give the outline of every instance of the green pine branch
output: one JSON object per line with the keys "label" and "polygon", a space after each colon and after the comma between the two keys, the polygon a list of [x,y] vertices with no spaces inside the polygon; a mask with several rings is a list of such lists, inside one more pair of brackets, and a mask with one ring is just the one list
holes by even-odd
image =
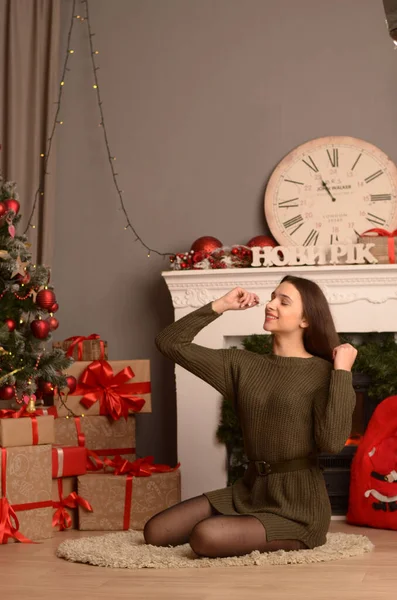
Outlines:
{"label": "green pine branch", "polygon": [[[15,215],[12,211],[0,217],[0,384],[0,391],[7,386],[14,386],[17,398],[34,393],[37,389],[39,381],[43,380],[61,388],[66,386],[66,379],[62,372],[68,368],[73,361],[60,349],[48,351],[46,346],[52,337],[51,332],[46,340],[36,339],[31,328],[32,321],[39,319],[46,320],[50,315],[48,310],[40,307],[35,301],[32,293],[44,288],[53,289],[49,282],[50,276],[48,267],[33,264],[27,237],[10,231],[9,226],[17,227],[21,219],[21,214]],[[15,182],[4,181],[0,174],[0,203],[10,199],[18,200]],[[17,259],[26,264],[23,276],[27,283],[21,283],[22,275],[12,276],[16,269],[18,263]]]}

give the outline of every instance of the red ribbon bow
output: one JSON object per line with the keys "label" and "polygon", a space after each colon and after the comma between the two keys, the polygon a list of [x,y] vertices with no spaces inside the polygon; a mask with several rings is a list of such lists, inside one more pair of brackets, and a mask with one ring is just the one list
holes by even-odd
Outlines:
{"label": "red ribbon bow", "polygon": [[149,456],[137,459],[132,462],[122,458],[121,456],[116,456],[114,460],[106,459],[103,462],[108,466],[114,468],[114,475],[129,475],[139,477],[149,477],[154,473],[161,473],[172,472],[178,469],[180,465],[179,463],[173,468],[164,464],[154,464],[154,456]]}
{"label": "red ribbon bow", "polygon": [[53,528],[59,526],[59,530],[62,531],[71,527],[72,523],[72,519],[66,509],[68,508],[73,509],[79,505],[89,512],[93,511],[92,507],[89,502],[80,496],[76,492],[72,492],[65,498],[63,498],[62,479],[58,479],[58,483],[59,501],[53,502],[53,508],[57,509],[53,515],[52,524]]}
{"label": "red ribbon bow", "polygon": [[395,238],[397,235],[397,229],[392,232],[390,232],[384,229],[378,228],[374,228],[363,232],[362,237],[369,233],[376,233],[380,237],[388,237],[388,253],[389,261],[392,265],[396,263],[394,236]]}
{"label": "red ribbon bow", "polygon": [[4,409],[0,410],[0,418],[19,418],[27,416],[29,416],[34,413],[27,413],[26,408],[26,406],[22,406],[19,410],[9,409]]}
{"label": "red ribbon bow", "polygon": [[13,508],[6,497],[6,480],[7,458],[7,451],[5,448],[1,448],[1,490],[2,492],[0,500],[0,544],[6,544],[9,538],[13,538],[19,542],[28,543],[34,543],[19,532],[19,521]]}
{"label": "red ribbon bow", "polygon": [[134,394],[144,394],[149,393],[151,389],[150,382],[126,383],[136,376],[130,367],[126,367],[115,376],[111,366],[107,361],[93,361],[86,369],[81,376],[73,395],[82,395],[81,403],[88,409],[99,400],[100,406],[100,414],[104,415],[108,415],[114,420],[119,420],[122,416],[127,420],[129,409],[131,409],[135,412],[139,412],[142,408],[145,402],[144,398],[139,398]]}
{"label": "red ribbon bow", "polygon": [[104,359],[104,342],[100,338],[99,334],[92,334],[88,336],[73,336],[66,339],[65,341],[70,341],[72,342],[69,347],[66,353],[67,356],[72,357],[74,350],[77,344],[78,352],[78,361],[82,361],[83,351],[83,341],[90,340],[100,340],[100,346],[101,356],[100,354],[101,359]]}

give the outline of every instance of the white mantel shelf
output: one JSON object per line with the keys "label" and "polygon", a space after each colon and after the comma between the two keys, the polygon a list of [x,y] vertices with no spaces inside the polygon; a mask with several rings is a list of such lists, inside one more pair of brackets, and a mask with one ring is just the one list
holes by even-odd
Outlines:
{"label": "white mantel shelf", "polygon": [[[260,307],[242,312],[230,311],[200,332],[195,341],[207,347],[220,348],[229,346],[228,339],[263,332],[263,311],[271,293],[283,277],[288,274],[310,278],[320,285],[331,307],[337,330],[344,333],[383,331],[397,332],[397,265],[353,265],[286,267],[265,267],[238,269],[166,271],[162,273],[170,292],[177,320],[192,311],[214,300],[236,286],[243,287],[257,294],[260,299]],[[178,431],[178,458],[182,466],[182,497],[185,499],[226,485],[226,456],[224,447],[216,442],[215,434],[219,421],[221,396],[215,390],[180,367],[176,366],[177,411]]]}

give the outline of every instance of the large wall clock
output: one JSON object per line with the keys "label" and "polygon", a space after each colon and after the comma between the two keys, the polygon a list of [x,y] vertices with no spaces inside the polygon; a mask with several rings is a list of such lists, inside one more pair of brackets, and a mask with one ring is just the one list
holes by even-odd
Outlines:
{"label": "large wall clock", "polygon": [[315,139],[303,144],[292,151],[281,161],[272,174],[266,187],[264,203],[266,220],[273,235],[280,245],[323,245],[356,242],[359,235],[371,228],[380,228],[391,230],[397,229],[397,167],[386,154],[372,144],[353,137],[330,136]]}

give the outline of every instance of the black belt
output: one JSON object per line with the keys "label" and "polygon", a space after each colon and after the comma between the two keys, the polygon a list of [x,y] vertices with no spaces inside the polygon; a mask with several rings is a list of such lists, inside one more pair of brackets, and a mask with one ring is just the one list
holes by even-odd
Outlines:
{"label": "black belt", "polygon": [[269,463],[265,461],[256,461],[250,460],[248,464],[253,464],[259,476],[267,476],[271,474],[291,472],[299,470],[307,469],[320,466],[319,465],[317,457],[306,457],[304,458],[293,459],[285,461],[273,463]]}

